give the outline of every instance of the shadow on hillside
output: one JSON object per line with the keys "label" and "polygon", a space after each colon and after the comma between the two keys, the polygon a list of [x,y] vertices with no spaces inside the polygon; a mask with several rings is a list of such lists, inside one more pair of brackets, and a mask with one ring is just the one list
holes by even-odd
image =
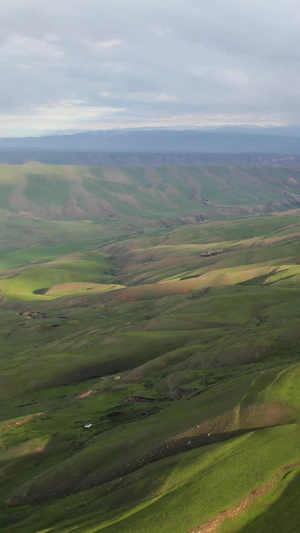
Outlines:
{"label": "shadow on hillside", "polygon": [[[23,505],[42,504],[74,493],[78,493],[107,483],[140,470],[144,467],[187,451],[227,440],[254,431],[249,429],[211,434],[201,434],[191,437],[185,436],[166,441],[156,448],[148,451],[132,460],[124,458],[112,465],[102,464],[100,458],[96,456],[92,469],[89,463],[85,469],[79,466],[81,462],[79,455],[77,467],[70,470],[65,466],[64,461],[80,451],[82,443],[76,441],[71,442],[67,435],[60,435],[52,438],[42,450],[19,457],[11,458],[3,463],[3,473],[0,485],[4,487],[5,483],[9,482],[17,488],[6,495],[4,506],[10,507],[18,507]],[[49,476],[53,481],[49,481],[48,472],[49,467],[57,470],[57,478]]]}
{"label": "shadow on hillside", "polygon": [[[295,533],[300,531],[300,473],[298,473],[291,481],[288,486],[279,498],[273,503],[261,514],[240,530],[240,533],[256,533],[260,532],[269,533],[281,532],[288,533]],[[291,476],[293,472],[288,472],[283,476],[286,477]],[[223,532],[231,530],[225,528]],[[251,510],[247,512],[251,513]]]}

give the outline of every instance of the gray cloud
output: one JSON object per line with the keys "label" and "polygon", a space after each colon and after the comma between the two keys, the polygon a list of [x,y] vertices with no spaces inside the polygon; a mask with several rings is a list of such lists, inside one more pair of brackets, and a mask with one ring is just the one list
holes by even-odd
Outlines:
{"label": "gray cloud", "polygon": [[0,103],[1,135],[54,131],[62,129],[84,129],[119,126],[248,123],[283,123],[300,121],[299,83],[300,41],[299,32],[300,14],[298,0],[211,0],[207,2],[203,0],[112,0],[108,2],[91,0],[1,0],[0,35],[0,66],[1,70]]}

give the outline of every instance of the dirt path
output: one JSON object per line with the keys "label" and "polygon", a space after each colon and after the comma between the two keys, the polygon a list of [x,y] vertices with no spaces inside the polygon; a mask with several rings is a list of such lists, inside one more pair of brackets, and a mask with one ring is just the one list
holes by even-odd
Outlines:
{"label": "dirt path", "polygon": [[289,465],[280,470],[267,484],[260,488],[251,492],[248,496],[241,500],[234,506],[227,510],[222,511],[218,516],[207,521],[194,529],[189,531],[188,533],[218,533],[221,527],[226,520],[235,519],[239,515],[248,509],[254,503],[256,499],[264,495],[270,491],[276,484],[282,476],[283,474],[300,466],[300,460],[299,462]]}

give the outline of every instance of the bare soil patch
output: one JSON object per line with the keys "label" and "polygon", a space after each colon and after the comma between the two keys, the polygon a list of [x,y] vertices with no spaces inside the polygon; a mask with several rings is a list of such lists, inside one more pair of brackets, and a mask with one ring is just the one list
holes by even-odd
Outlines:
{"label": "bare soil patch", "polygon": [[222,511],[218,516],[207,521],[201,525],[189,531],[188,533],[218,533],[225,521],[230,519],[234,519],[253,505],[255,500],[269,492],[276,484],[282,476],[283,474],[300,466],[300,462],[285,466],[265,485],[253,491],[234,506],[227,510]]}

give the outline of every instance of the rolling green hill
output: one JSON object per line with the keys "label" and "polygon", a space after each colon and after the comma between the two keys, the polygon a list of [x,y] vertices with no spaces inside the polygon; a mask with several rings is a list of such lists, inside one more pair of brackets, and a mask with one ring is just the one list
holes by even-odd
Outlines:
{"label": "rolling green hill", "polygon": [[[32,164],[19,167],[1,167],[0,332],[1,367],[0,376],[0,530],[9,533],[119,533],[183,533],[283,531],[289,533],[299,531],[300,417],[300,346],[299,333],[300,307],[300,210],[262,214],[265,209],[281,209],[285,201],[297,206],[298,173],[282,169],[242,168],[237,167],[126,169],[59,167]],[[214,220],[181,224],[180,214],[198,212],[200,207]],[[163,220],[173,221],[173,227],[165,228]]]}
{"label": "rolling green hill", "polygon": [[243,214],[256,208],[257,212],[277,210],[300,205],[300,170],[275,169],[251,166],[245,167],[239,166],[184,167],[176,166],[154,167],[126,167],[120,168],[47,165],[40,163],[28,163],[20,166],[0,165],[0,208],[27,217],[41,217],[56,220],[62,220],[111,217],[134,217],[162,218],[191,213],[216,210],[221,212],[230,206],[229,214]]}

